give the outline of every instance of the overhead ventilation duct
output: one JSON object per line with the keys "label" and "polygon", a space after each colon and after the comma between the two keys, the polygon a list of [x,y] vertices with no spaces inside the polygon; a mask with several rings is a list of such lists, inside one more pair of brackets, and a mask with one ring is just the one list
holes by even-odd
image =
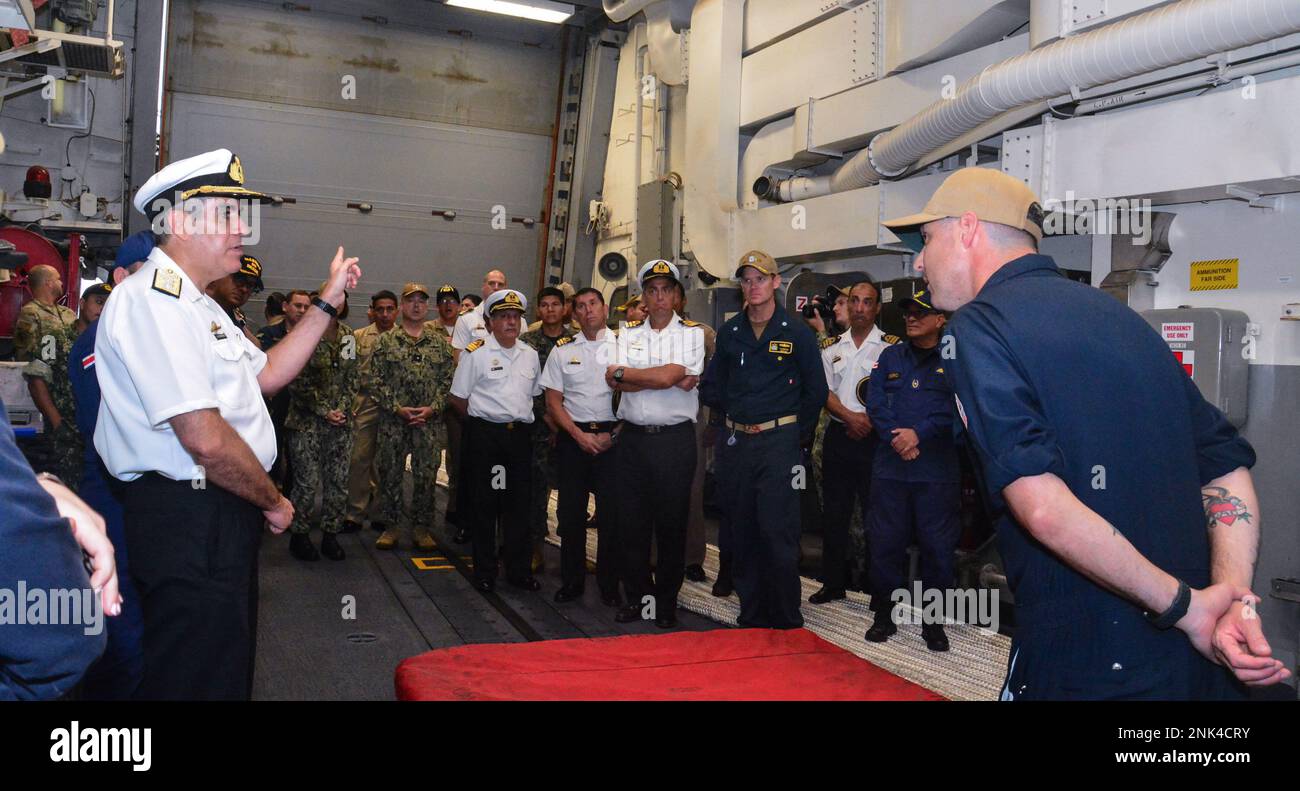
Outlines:
{"label": "overhead ventilation duct", "polygon": [[1183,0],[1094,31],[1065,39],[989,67],[960,87],[953,98],[941,100],[897,127],[878,136],[828,178],[796,178],[768,187],[769,194],[805,198],[864,187],[906,174],[913,165],[992,120],[1018,108],[1202,58],[1300,32],[1300,0]]}

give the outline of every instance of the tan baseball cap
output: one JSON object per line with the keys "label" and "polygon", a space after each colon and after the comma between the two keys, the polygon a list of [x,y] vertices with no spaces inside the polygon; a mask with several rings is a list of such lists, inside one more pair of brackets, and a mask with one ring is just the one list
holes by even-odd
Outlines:
{"label": "tan baseball cap", "polygon": [[401,296],[404,298],[414,293],[423,293],[426,298],[429,297],[430,293],[427,287],[420,283],[414,282],[407,282],[404,287]]}
{"label": "tan baseball cap", "polygon": [[1002,224],[1028,232],[1038,240],[1043,238],[1044,212],[1033,191],[1022,181],[999,170],[979,167],[967,167],[954,172],[936,190],[920,213],[882,222],[908,246],[919,252],[923,245],[920,235],[920,226],[936,220],[960,216],[966,212],[973,212],[981,221]]}
{"label": "tan baseball cap", "polygon": [[778,269],[777,265],[772,257],[764,252],[756,250],[752,250],[741,256],[734,275],[738,279],[741,271],[744,267],[752,267],[763,274],[769,276],[777,275]]}

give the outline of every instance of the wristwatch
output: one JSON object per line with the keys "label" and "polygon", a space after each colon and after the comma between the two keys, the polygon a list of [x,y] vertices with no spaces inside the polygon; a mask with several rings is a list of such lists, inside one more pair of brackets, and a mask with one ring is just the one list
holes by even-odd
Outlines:
{"label": "wristwatch", "polygon": [[613,379],[617,382],[622,382],[624,377],[625,369],[624,367],[619,367],[615,369],[613,375]]}
{"label": "wristwatch", "polygon": [[315,306],[320,309],[333,318],[337,318],[338,312],[336,308],[318,296],[312,298],[311,303]]}
{"label": "wristwatch", "polygon": [[1164,612],[1157,614],[1148,611],[1144,613],[1149,622],[1156,628],[1162,630],[1167,630],[1175,625],[1188,611],[1191,599],[1191,591],[1186,582],[1179,580],[1179,585],[1177,593],[1172,603]]}

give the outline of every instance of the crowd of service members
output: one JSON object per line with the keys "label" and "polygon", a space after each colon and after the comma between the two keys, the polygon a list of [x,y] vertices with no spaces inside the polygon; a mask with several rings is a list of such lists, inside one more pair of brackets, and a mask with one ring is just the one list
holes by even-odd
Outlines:
{"label": "crowd of service members", "polygon": [[[295,506],[289,549],[301,561],[345,558],[337,534],[373,528],[378,549],[397,548],[407,525],[413,549],[434,550],[435,482],[445,450],[449,485],[444,521],[454,542],[472,542],[476,588],[492,591],[500,562],[508,584],[538,591],[550,493],[558,489],[557,519],[562,545],[558,603],[582,597],[587,574],[595,572],[601,601],[622,621],[650,618],[663,628],[674,626],[677,594],[684,579],[705,583],[705,451],[720,451],[735,432],[722,410],[702,407],[698,385],[716,345],[713,329],[685,318],[684,291],[675,265],[659,260],[641,267],[640,292],[611,312],[596,289],[543,288],[531,305],[537,321],[524,327],[528,301],[495,269],[483,277],[481,295],[415,283],[371,295],[364,327],[351,330],[346,303],[291,386],[268,399],[279,451],[273,477]],[[888,592],[901,586],[914,522],[924,551],[924,578],[951,585],[951,557],[956,538],[956,471],[935,348],[944,319],[919,296],[906,304],[910,346],[876,328],[880,290],[866,280],[837,294],[832,321],[812,316],[829,396],[817,435],[816,468],[808,478],[824,499],[823,588],[809,599],[816,605],[843,598],[849,586],[869,590],[888,605]],[[73,344],[111,296],[112,282],[86,290],[77,317],[55,303],[63,288],[55,271],[30,273],[34,301],[24,308],[16,336],[18,359],[29,360],[28,384],[49,428],[30,456],[105,514],[120,542],[121,519],[91,443],[98,394],[89,388]],[[206,291],[250,342],[267,351],[294,329],[318,294],[301,290],[266,295],[265,324],[255,331],[242,309],[263,288],[261,260],[245,255],[240,270],[210,284]],[[111,623],[109,650],[87,677],[84,695],[125,698],[139,670],[140,619],[121,548],[117,563],[130,614]],[[126,241],[110,281],[120,282],[153,248],[147,231]],[[712,594],[726,597],[734,591],[730,525],[723,525],[720,569]],[[889,346],[899,353],[873,403],[862,385]],[[869,577],[861,539],[848,546],[856,503],[872,547]],[[55,334],[58,354],[46,364],[34,341]],[[868,639],[886,639],[893,629],[891,619],[878,617]],[[760,253],[749,273],[771,280],[770,259]],[[942,627],[936,623],[925,631],[932,648],[942,649]],[[596,562],[586,559],[589,529],[598,534]],[[909,389],[932,394],[932,400],[899,398]],[[409,463],[412,482],[409,498],[402,489]],[[794,626],[757,617],[752,625]],[[927,466],[908,463],[924,453]],[[319,527],[319,550],[309,534]]]}

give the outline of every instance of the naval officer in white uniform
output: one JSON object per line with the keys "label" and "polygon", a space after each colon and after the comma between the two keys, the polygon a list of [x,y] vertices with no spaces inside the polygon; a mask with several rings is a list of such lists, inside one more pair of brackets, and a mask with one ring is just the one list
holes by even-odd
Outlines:
{"label": "naval officer in white uniform", "polygon": [[116,288],[102,315],[95,345],[96,369],[103,396],[93,441],[110,474],[123,481],[126,534],[133,575],[143,604],[145,669],[136,696],[148,699],[249,699],[256,625],[256,552],[263,522],[278,534],[290,524],[294,510],[266,473],[276,457],[274,430],[262,397],[286,386],[305,364],[332,316],[360,275],[355,259],[337,251],[322,295],[291,334],[266,354],[255,347],[205,291],[209,283],[240,269],[248,206],[268,197],[244,187],[242,163],[229,150],[221,149],[170,164],[144,183],[134,201],[135,208],[148,216],[161,240],[137,275]]}
{"label": "naval officer in white uniform", "polygon": [[460,356],[450,391],[450,404],[466,418],[464,441],[465,478],[472,497],[472,539],[476,588],[486,593],[494,590],[497,571],[496,530],[498,514],[502,525],[506,579],[514,587],[536,592],[542,586],[531,574],[531,541],[527,531],[531,484],[531,424],[534,419],[534,397],[541,394],[539,357],[533,347],[518,341],[527,299],[519,292],[507,288],[488,295],[483,304],[491,335],[471,342]]}

